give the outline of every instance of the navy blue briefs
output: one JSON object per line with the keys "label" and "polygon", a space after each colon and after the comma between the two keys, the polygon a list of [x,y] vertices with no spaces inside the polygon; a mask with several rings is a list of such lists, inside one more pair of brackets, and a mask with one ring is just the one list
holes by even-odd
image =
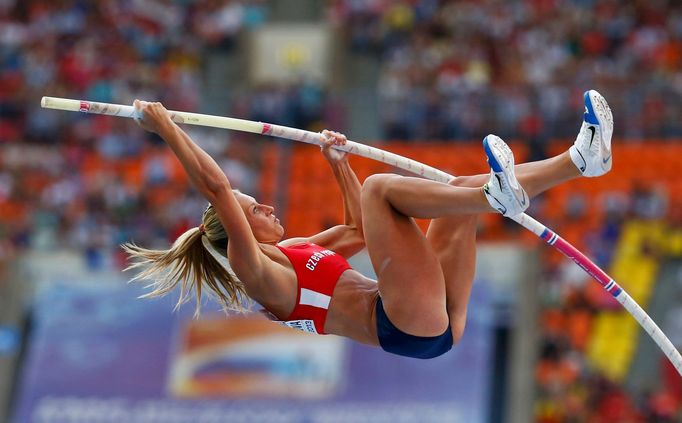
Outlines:
{"label": "navy blue briefs", "polygon": [[406,333],[397,328],[389,319],[385,312],[381,298],[379,297],[376,304],[376,312],[377,332],[380,344],[383,350],[398,355],[415,358],[426,359],[437,357],[449,351],[453,345],[453,339],[450,324],[444,333],[438,336],[426,337],[415,336]]}

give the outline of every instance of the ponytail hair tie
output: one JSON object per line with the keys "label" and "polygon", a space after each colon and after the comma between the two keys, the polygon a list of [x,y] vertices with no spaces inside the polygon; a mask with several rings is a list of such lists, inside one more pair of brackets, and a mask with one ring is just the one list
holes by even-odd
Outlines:
{"label": "ponytail hair tie", "polygon": [[202,222],[198,228],[201,234],[204,235],[206,233],[204,224]]}

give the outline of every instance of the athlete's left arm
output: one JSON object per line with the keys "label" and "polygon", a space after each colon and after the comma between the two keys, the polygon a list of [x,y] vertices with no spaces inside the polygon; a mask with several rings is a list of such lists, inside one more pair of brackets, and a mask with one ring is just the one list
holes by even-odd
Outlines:
{"label": "athlete's left arm", "polygon": [[347,153],[331,148],[335,145],[345,145],[347,141],[345,135],[325,129],[322,133],[324,144],[321,149],[330,166],[342,193],[344,208],[344,225],[338,225],[306,239],[301,238],[284,241],[281,245],[288,245],[298,242],[307,241],[329,249],[347,258],[359,252],[365,245],[362,226],[362,217],[360,199],[361,185],[355,173],[349,165]]}

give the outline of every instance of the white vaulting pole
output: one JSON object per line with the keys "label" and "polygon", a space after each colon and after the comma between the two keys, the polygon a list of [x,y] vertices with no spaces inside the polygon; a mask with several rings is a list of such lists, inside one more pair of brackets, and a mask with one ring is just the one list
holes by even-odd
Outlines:
{"label": "white vaulting pole", "polygon": [[[633,316],[660,348],[682,376],[682,356],[663,332],[641,307],[610,277],[592,261],[571,244],[526,213],[511,218],[572,260],[589,274],[598,282]],[[185,112],[169,111],[171,119],[177,123],[228,129],[272,136],[318,145],[323,143],[319,133],[266,123],[232,118]],[[432,180],[446,183],[452,180],[454,176],[416,161],[373,147],[349,140],[345,146],[333,146],[333,148],[388,164]],[[42,97],[41,107],[61,110],[135,118],[137,114],[133,106],[120,105],[51,97]]]}
{"label": "white vaulting pole", "polygon": [[[323,143],[319,133],[283,126],[240,119],[187,112],[169,111],[172,120],[176,123],[235,130],[283,138],[321,146]],[[454,177],[437,169],[383,150],[349,140],[345,146],[334,146],[334,148],[356,155],[375,160],[406,170],[432,180],[443,182],[448,182]],[[133,118],[137,117],[135,109],[131,106],[52,97],[43,97],[41,101],[41,107],[61,110]]]}

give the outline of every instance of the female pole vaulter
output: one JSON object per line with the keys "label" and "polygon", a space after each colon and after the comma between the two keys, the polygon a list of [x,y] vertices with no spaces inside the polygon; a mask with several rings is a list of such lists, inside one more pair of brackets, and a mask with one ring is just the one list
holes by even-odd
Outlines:
{"label": "female pole vaulter", "polygon": [[[387,174],[372,175],[361,185],[349,165],[346,154],[330,147],[347,143],[344,135],[325,130],[323,152],[343,193],[345,222],[311,237],[283,239],[284,230],[273,208],[235,189],[215,161],[175,124],[161,104],[135,101],[139,126],[161,136],[179,159],[193,184],[209,202],[199,225],[180,236],[168,250],[149,250],[129,243],[122,246],[135,262],[129,267],[143,269],[134,279],[152,279],[152,291],[145,296],[162,296],[181,285],[180,306],[194,290],[198,312],[203,291],[215,295],[226,309],[241,309],[240,301],[245,295],[261,304],[271,315],[287,325],[313,333],[340,335],[399,355],[425,359],[441,356],[460,340],[466,323],[467,306],[475,271],[477,214],[495,212],[511,217],[524,211],[533,197],[557,185],[581,176],[594,177],[608,172],[612,167],[611,144],[613,121],[610,109],[603,97],[594,90],[584,93],[586,112],[577,138],[568,151],[549,159],[515,166],[512,151],[500,138],[489,134],[482,143],[492,172],[488,175],[460,176],[448,184],[418,178]],[[350,268],[346,260],[366,246],[377,276],[376,282]],[[228,258],[235,277],[212,256],[211,249]],[[413,218],[433,219],[425,236]]]}

